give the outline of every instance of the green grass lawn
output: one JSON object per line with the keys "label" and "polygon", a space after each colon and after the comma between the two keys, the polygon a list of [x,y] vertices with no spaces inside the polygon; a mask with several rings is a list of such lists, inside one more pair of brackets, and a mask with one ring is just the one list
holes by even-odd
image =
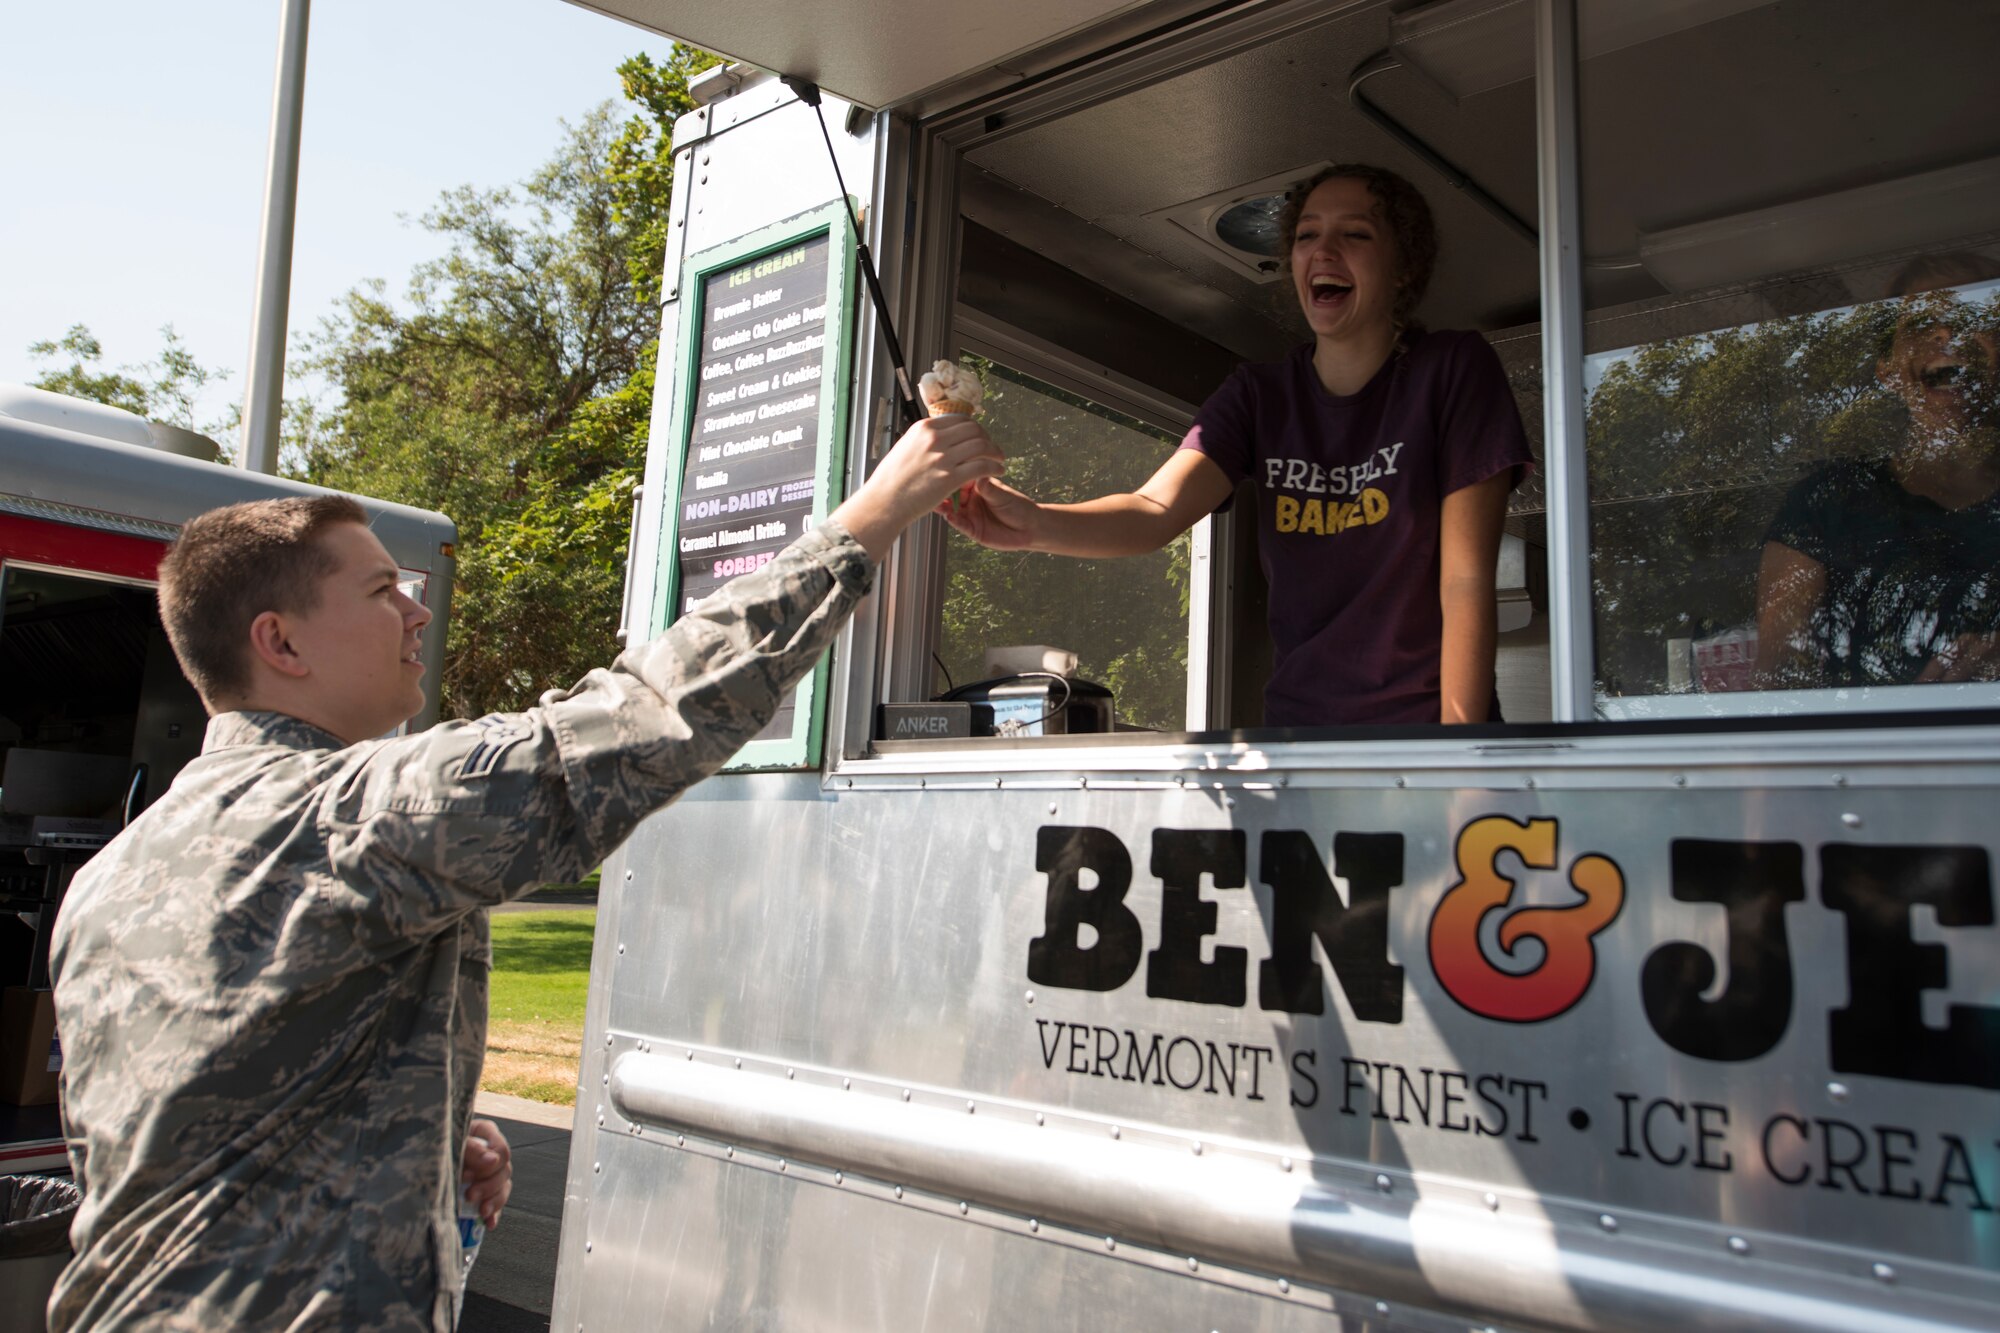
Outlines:
{"label": "green grass lawn", "polygon": [[501,913],[491,916],[494,954],[490,994],[490,1027],[482,1088],[560,1105],[573,1105],[584,1022],[585,1003],[596,910],[591,909]]}

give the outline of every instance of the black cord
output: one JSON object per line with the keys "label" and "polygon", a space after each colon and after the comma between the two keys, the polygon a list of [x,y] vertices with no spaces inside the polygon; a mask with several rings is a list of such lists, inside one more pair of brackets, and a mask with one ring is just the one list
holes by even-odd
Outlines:
{"label": "black cord", "polygon": [[945,677],[947,684],[947,695],[954,691],[953,679],[947,665],[939,655],[934,651],[932,655],[934,663]]}

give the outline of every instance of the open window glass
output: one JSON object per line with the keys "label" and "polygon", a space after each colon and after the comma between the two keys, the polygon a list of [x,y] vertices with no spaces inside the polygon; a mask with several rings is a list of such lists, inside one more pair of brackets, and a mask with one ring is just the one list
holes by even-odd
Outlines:
{"label": "open window glass", "polygon": [[2000,19],[1977,0],[1942,0],[1921,12],[1847,0],[1811,6],[1681,5],[1683,24],[1583,62],[1580,86],[1586,313],[1585,396],[1597,713],[1618,718],[1993,707],[2000,696],[2000,377],[1995,377],[2000,294],[2000,158],[1992,156],[1991,71],[2000,50]]}

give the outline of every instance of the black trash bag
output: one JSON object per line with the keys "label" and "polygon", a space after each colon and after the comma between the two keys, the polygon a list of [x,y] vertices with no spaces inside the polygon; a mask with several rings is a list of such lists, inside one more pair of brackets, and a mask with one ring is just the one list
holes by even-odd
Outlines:
{"label": "black trash bag", "polygon": [[81,1200],[81,1192],[73,1183],[55,1178],[26,1176],[0,1176],[0,1261],[70,1253],[69,1229]]}

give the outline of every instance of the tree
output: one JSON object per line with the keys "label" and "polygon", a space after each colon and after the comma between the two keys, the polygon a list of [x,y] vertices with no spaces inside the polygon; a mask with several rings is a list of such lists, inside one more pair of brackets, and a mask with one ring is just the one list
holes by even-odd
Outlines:
{"label": "tree", "polygon": [[67,360],[69,364],[41,372],[33,382],[33,387],[118,407],[142,417],[210,436],[226,448],[235,435],[240,409],[233,406],[220,417],[205,422],[199,418],[199,399],[205,387],[226,380],[230,372],[201,366],[170,323],[161,328],[162,352],[156,360],[111,371],[95,369],[104,356],[102,346],[85,324],[74,324],[61,339],[37,341],[28,348],[30,355],[41,361]]}
{"label": "tree", "polygon": [[639,56],[619,67],[627,95],[640,109],[620,125],[608,104],[567,126],[554,157],[516,191],[461,188],[447,192],[420,224],[449,241],[447,255],[414,271],[400,306],[379,281],[355,288],[306,344],[301,368],[322,373],[338,393],[336,406],[293,413],[287,461],[308,481],[444,511],[460,525],[458,580],[442,685],[447,712],[468,715],[525,707],[540,691],[572,680],[614,655],[632,497],[643,463],[654,382],[659,283],[671,185],[673,119],[693,109],[686,80],[716,58],[680,49],[662,65]]}

